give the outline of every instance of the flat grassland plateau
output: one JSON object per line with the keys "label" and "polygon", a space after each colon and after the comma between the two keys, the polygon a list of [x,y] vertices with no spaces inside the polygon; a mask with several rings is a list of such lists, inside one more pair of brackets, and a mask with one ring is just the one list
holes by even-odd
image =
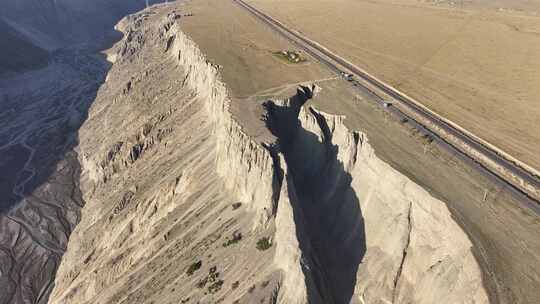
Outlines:
{"label": "flat grassland plateau", "polygon": [[417,100],[436,112],[453,121],[536,169],[540,169],[540,103],[538,99],[540,95],[540,21],[540,4],[522,3],[518,1],[501,1],[485,3],[485,1],[449,2],[439,1],[437,5],[425,1],[405,0],[378,0],[374,1],[352,0],[297,0],[291,1],[249,0],[248,2],[295,30],[320,43]]}

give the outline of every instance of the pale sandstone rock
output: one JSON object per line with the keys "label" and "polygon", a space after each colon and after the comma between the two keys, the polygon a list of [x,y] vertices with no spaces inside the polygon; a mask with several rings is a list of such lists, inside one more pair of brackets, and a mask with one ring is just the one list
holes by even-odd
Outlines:
{"label": "pale sandstone rock", "polygon": [[[50,303],[140,303],[182,301],[255,303],[263,299],[276,303],[343,303],[348,296],[353,303],[432,303],[439,300],[448,303],[486,303],[488,298],[482,286],[480,270],[471,252],[470,240],[453,220],[444,204],[377,157],[364,134],[349,132],[343,123],[343,117],[320,112],[297,103],[305,94],[273,103],[289,114],[283,116],[268,114],[266,119],[293,127],[287,135],[276,134],[280,143],[257,143],[242,129],[242,123],[232,116],[226,86],[220,80],[217,67],[208,61],[194,43],[182,33],[174,15],[159,9],[157,14],[142,21],[140,13],[123,21],[121,28],[133,34],[117,45],[117,60],[80,133],[81,162],[84,166],[81,185],[87,205],[83,210],[82,219],[72,235],[56,279]],[[272,247],[266,251],[257,250],[254,245],[262,236],[272,239]],[[226,246],[221,244],[236,231],[242,231],[243,238],[237,244]],[[189,276],[185,270],[196,260],[202,260],[202,267]],[[239,201],[247,208],[234,211],[229,205]],[[206,288],[222,279],[222,286],[215,292]],[[216,265],[219,279],[207,279]],[[132,84],[128,93],[120,89],[128,80]],[[108,130],[107,134],[95,136],[97,127]],[[207,278],[204,288],[195,287]],[[237,288],[228,287],[239,280]]]}

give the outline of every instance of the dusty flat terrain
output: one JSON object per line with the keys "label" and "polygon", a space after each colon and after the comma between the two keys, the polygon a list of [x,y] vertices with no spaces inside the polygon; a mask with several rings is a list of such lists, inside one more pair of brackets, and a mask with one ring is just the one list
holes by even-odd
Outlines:
{"label": "dusty flat terrain", "polygon": [[525,162],[536,168],[540,169],[540,134],[538,127],[540,120],[540,105],[537,100],[540,93],[540,61],[536,59],[540,51],[540,19],[535,13],[539,5],[531,2],[498,1],[494,2],[479,1],[465,2],[456,1],[459,5],[450,5],[444,1],[438,5],[410,0],[396,1],[361,1],[357,0],[313,1],[302,0],[286,1],[251,0],[250,3],[293,28],[298,30],[423,103],[435,111],[459,124]]}
{"label": "dusty flat terrain", "polygon": [[[303,64],[288,64],[276,57],[273,52],[289,49],[295,49],[288,42],[264,26],[238,6],[229,1],[199,1],[185,5],[185,10],[194,14],[193,18],[188,17],[182,20],[182,29],[188,33],[204,51],[206,56],[212,61],[224,66],[220,73],[230,89],[233,97],[246,97],[254,94],[259,91],[288,84],[296,83],[308,80],[336,77],[318,64],[311,61]],[[233,47],[237,50],[232,52]]]}

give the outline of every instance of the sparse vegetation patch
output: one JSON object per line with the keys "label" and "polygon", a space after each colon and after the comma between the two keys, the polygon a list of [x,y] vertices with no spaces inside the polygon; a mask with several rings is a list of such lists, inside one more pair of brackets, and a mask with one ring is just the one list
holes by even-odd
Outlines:
{"label": "sparse vegetation patch", "polygon": [[217,293],[221,288],[224,283],[223,279],[219,279],[220,274],[217,270],[217,266],[214,266],[209,269],[209,272],[207,276],[201,280],[196,284],[197,288],[201,289],[205,287],[209,282],[210,284],[208,287],[208,292],[212,294]]}
{"label": "sparse vegetation patch", "polygon": [[202,261],[200,259],[199,261],[192,263],[188,268],[186,272],[187,275],[190,276],[196,271],[200,269],[202,265]]}
{"label": "sparse vegetation patch", "polygon": [[205,278],[201,280],[196,284],[197,288],[201,289],[205,287],[208,281],[208,277],[205,277]]}
{"label": "sparse vegetation patch", "polygon": [[289,63],[296,64],[301,63],[307,61],[307,59],[299,52],[292,50],[281,50],[283,51],[274,52],[274,55],[279,58]]}
{"label": "sparse vegetation patch", "polygon": [[224,281],[220,279],[210,285],[208,288],[209,293],[212,294],[213,294],[219,291],[221,288],[224,282]]}
{"label": "sparse vegetation patch", "polygon": [[259,250],[263,251],[269,249],[272,245],[272,244],[269,237],[263,237],[257,241],[256,248]]}
{"label": "sparse vegetation patch", "polygon": [[242,233],[240,232],[234,232],[231,239],[227,239],[227,241],[223,243],[223,247],[227,247],[231,245],[235,244],[241,240],[242,238]]}

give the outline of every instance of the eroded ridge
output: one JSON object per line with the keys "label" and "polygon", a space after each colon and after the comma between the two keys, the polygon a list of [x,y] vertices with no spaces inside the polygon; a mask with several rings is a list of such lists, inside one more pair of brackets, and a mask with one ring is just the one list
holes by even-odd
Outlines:
{"label": "eroded ridge", "polygon": [[[181,14],[170,7],[161,7],[124,19],[117,27],[128,34],[116,47],[115,63],[80,132],[81,189],[86,202],[81,221],[73,233],[55,283],[50,303],[143,303],[170,301],[189,303],[349,303],[406,302],[431,303],[441,301],[450,303],[487,302],[480,270],[471,252],[471,242],[451,217],[446,205],[377,157],[364,133],[348,131],[343,117],[322,112],[310,106],[309,99],[316,98],[317,88],[311,84],[300,88],[294,96],[285,100],[274,98],[266,102],[265,120],[269,133],[264,142],[255,141],[244,128],[241,120],[231,114],[229,93],[218,72],[218,66],[207,59],[194,42],[181,31]],[[98,126],[110,132],[96,136]]]}
{"label": "eroded ridge", "polygon": [[[461,302],[473,298],[480,302],[487,302],[487,295],[483,289],[480,270],[471,252],[471,243],[451,217],[443,203],[433,198],[425,191],[376,157],[365,135],[358,132],[351,132],[343,125],[344,117],[324,113],[310,106],[308,100],[318,89],[314,86],[301,88],[296,96],[284,102],[267,102],[268,115],[266,120],[270,129],[278,138],[278,144],[287,168],[285,176],[289,193],[294,193],[289,199],[294,210],[300,247],[305,258],[303,270],[315,283],[307,289],[309,302],[337,303],[347,303],[351,300],[369,302],[385,301],[396,303],[411,301],[429,303],[442,296],[450,302]],[[457,277],[464,279],[463,283],[449,279]],[[458,293],[448,292],[453,288],[460,289]],[[432,290],[434,286],[441,289]]]}

